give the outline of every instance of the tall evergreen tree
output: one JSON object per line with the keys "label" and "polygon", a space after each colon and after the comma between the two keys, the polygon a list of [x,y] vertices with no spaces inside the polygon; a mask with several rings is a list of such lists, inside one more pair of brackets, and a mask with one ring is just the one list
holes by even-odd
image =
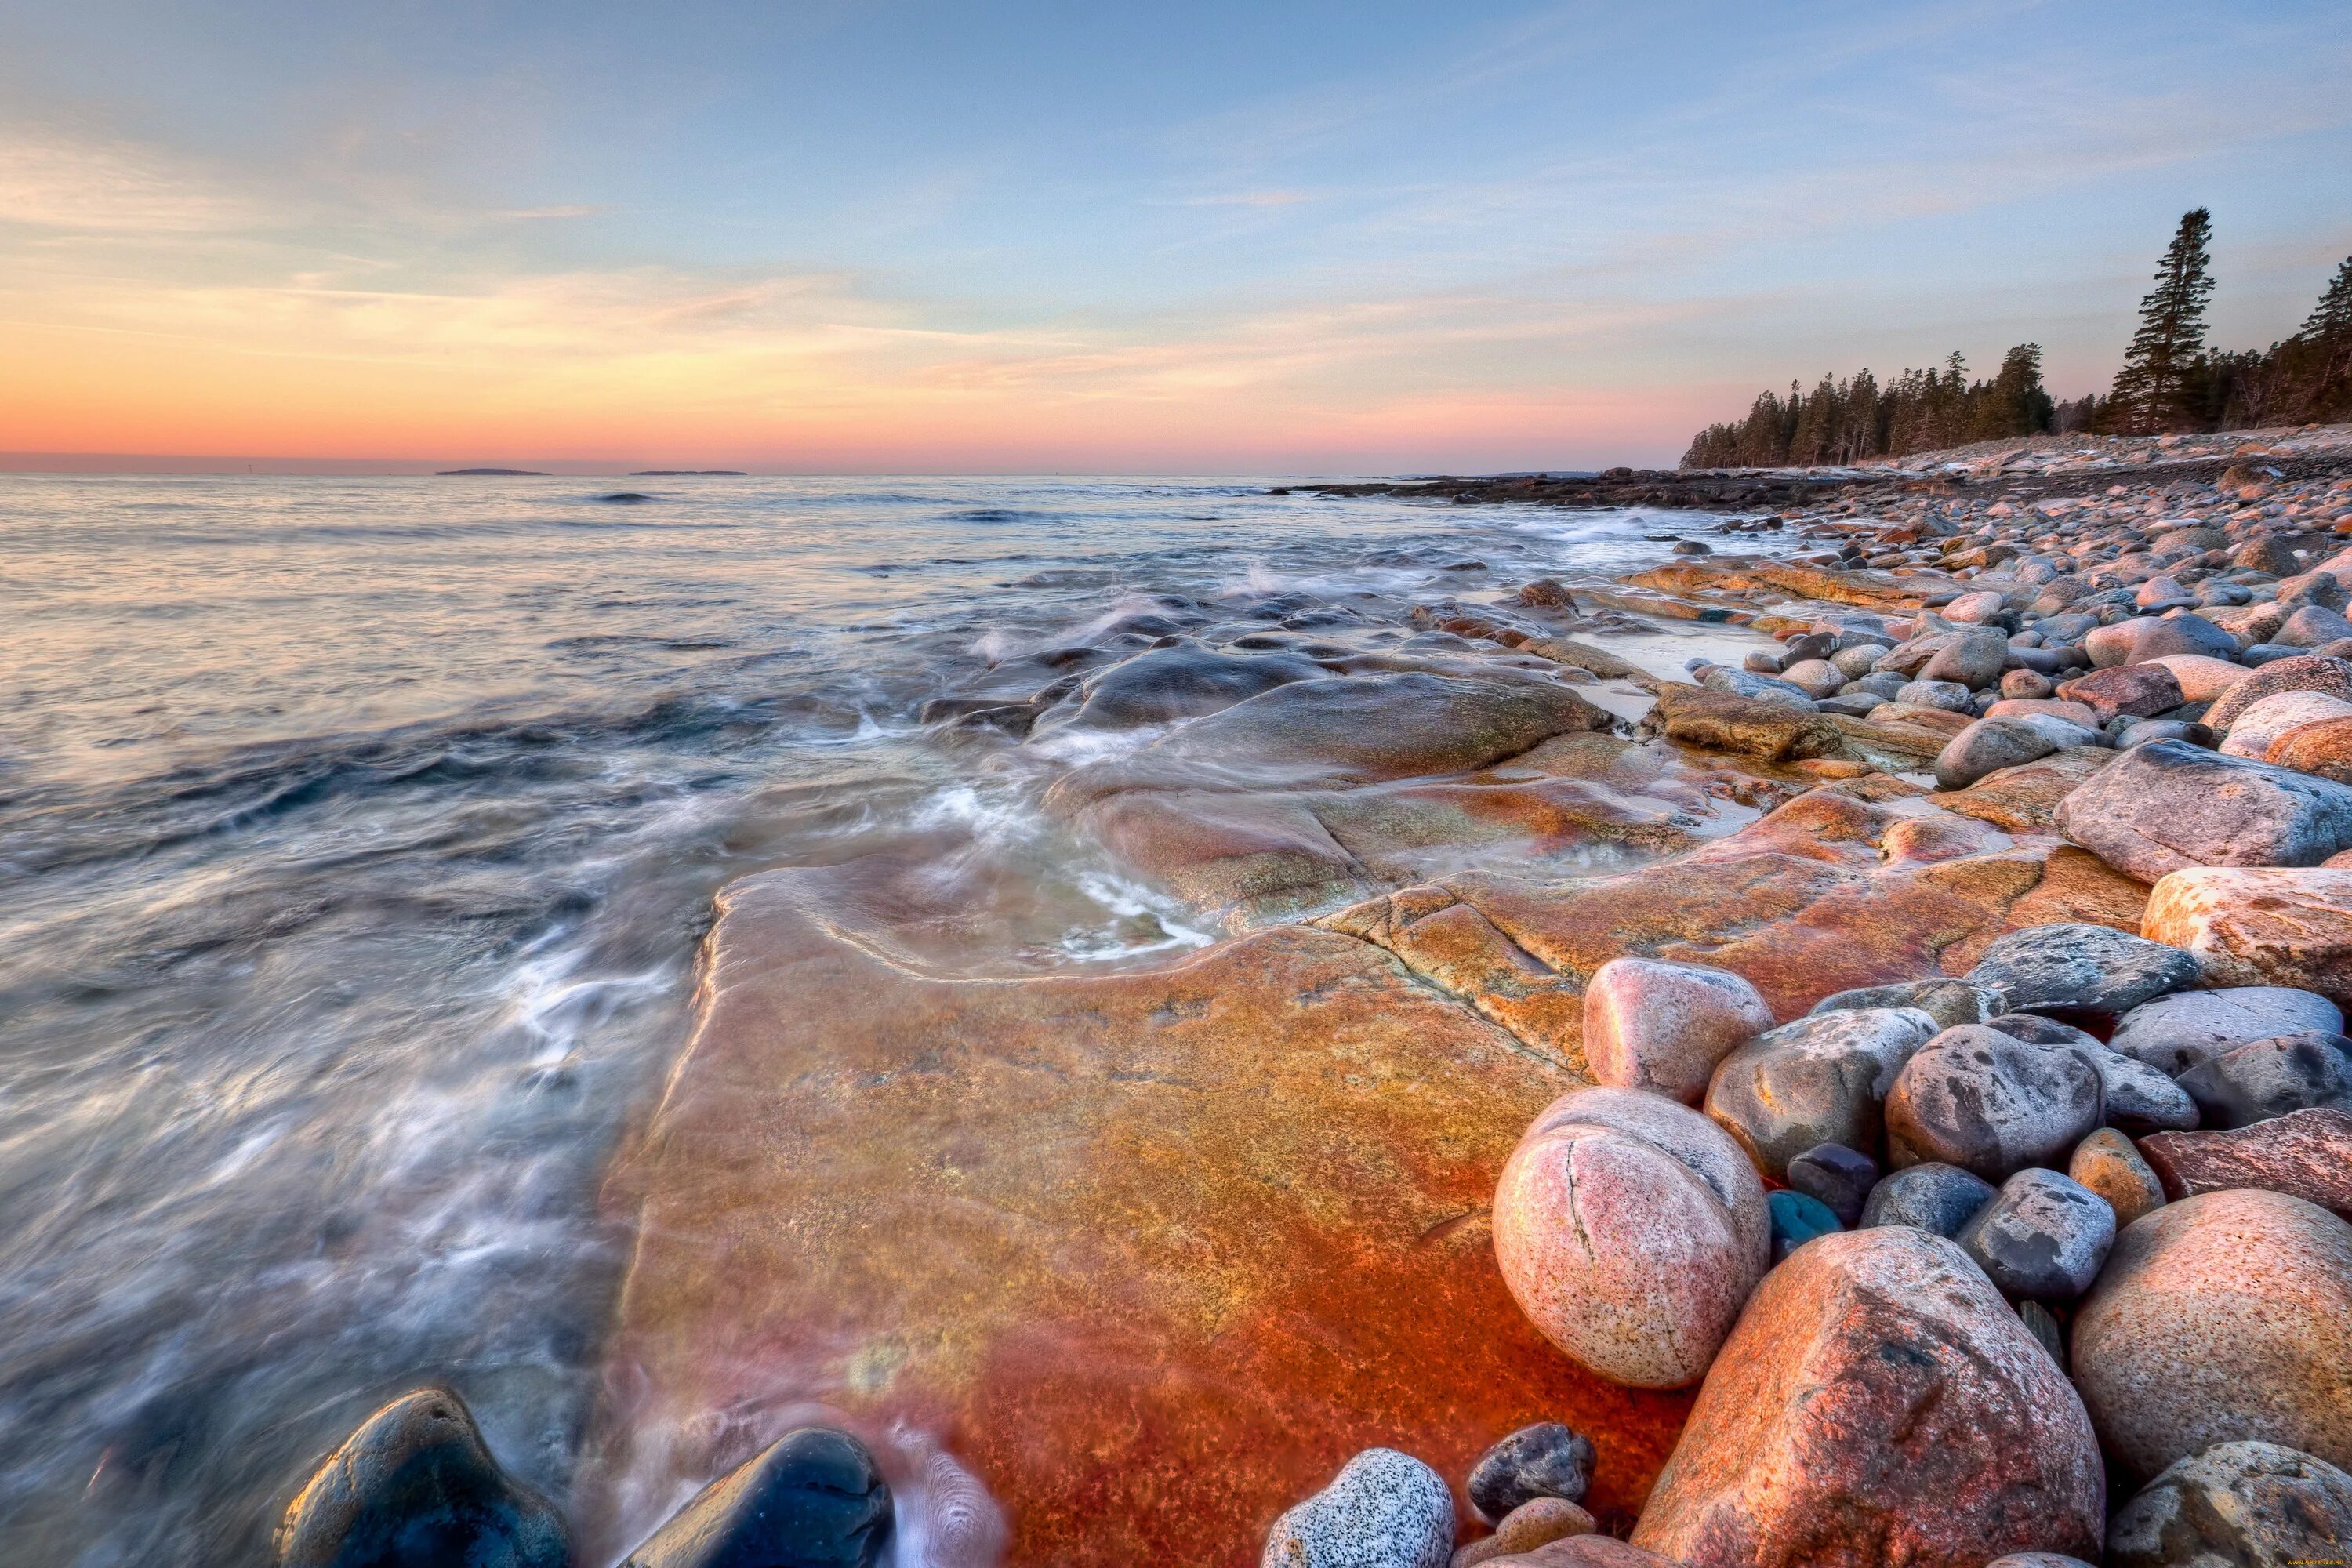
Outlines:
{"label": "tall evergreen tree", "polygon": [[2126,434],[2147,434],[2192,422],[2195,411],[2189,407],[2204,348],[2205,309],[2213,287],[2210,273],[2210,214],[2202,206],[2184,215],[2158,269],[2154,288],[2142,300],[2139,324],[2108,400]]}
{"label": "tall evergreen tree", "polygon": [[2352,410],[2352,257],[2347,257],[2298,334],[2312,362],[2303,380],[2303,416],[2317,421]]}

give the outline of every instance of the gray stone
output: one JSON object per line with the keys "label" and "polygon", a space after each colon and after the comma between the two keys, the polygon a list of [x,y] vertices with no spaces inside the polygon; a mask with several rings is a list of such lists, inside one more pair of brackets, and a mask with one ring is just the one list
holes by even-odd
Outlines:
{"label": "gray stone", "polygon": [[1969,689],[1956,682],[1913,680],[1900,687],[1892,700],[1910,705],[1961,712],[1969,711],[1972,700]]}
{"label": "gray stone", "polygon": [[2114,739],[2116,750],[2130,750],[2161,741],[2172,741],[2210,748],[2213,736],[2202,723],[2169,720],[2144,719],[2126,724]]}
{"label": "gray stone", "polygon": [[1727,694],[1809,709],[1812,706],[1811,695],[1802,689],[1785,679],[1718,666],[1707,670],[1698,681],[1705,689]]}
{"label": "gray stone", "polygon": [[1496,1443],[1478,1462],[1468,1478],[1466,1491],[1479,1516],[1492,1524],[1537,1498],[1558,1498],[1580,1504],[1586,1493],[1594,1459],[1594,1447],[1588,1438],[1558,1422],[1545,1422],[1521,1428]]}
{"label": "gray stone", "polygon": [[1960,790],[1998,770],[2035,761],[2060,749],[2040,728],[2019,718],[1980,718],[1956,735],[1938,754],[1932,768],[1939,789]]}
{"label": "gray stone", "polygon": [[1808,696],[1816,700],[1832,695],[1851,678],[1825,659],[1809,658],[1790,665],[1780,672],[1780,677],[1803,690]]}
{"label": "gray stone", "polygon": [[1852,647],[1840,648],[1830,657],[1830,662],[1850,679],[1858,679],[1873,673],[1887,651],[1882,647],[1873,642]]}
{"label": "gray stone", "polygon": [[2352,621],[2337,611],[2317,604],[2305,604],[2294,609],[2271,638],[2271,642],[2305,648],[2315,648],[2352,636]]}
{"label": "gray stone", "polygon": [[1447,1568],[1456,1524],[1451,1493],[1444,1481],[1424,1463],[1393,1450],[1372,1447],[1353,1458],[1326,1489],[1285,1512],[1273,1527],[1261,1560],[1261,1568]]}
{"label": "gray stone", "polygon": [[2171,1465],[2122,1507],[2110,1523],[2105,1561],[2108,1568],[2287,1568],[2352,1562],[2352,1476],[2312,1455],[2265,1441],[2223,1443]]}
{"label": "gray stone", "polygon": [[889,1545],[894,1520],[891,1491],[862,1442],[845,1432],[819,1426],[796,1429],[706,1489],[625,1560],[622,1568],[872,1568]]}
{"label": "gray stone", "polygon": [[2085,1032],[2035,1015],[2010,1014],[1990,1019],[1989,1026],[2031,1044],[2065,1046],[2089,1063],[2101,1079],[2104,1120],[2109,1125],[2135,1134],[2171,1130],[2191,1130],[2200,1124],[2199,1111],[2189,1096],[2169,1076],[2140,1060],[2118,1053]]}
{"label": "gray stone", "polygon": [[1952,682],[1974,690],[1998,682],[2009,651],[2006,636],[1997,630],[1961,632],[1952,642],[1934,654],[1919,670],[1919,679],[1926,682]]}
{"label": "gray stone", "polygon": [[1990,1183],[1958,1167],[1938,1163],[1924,1163],[1897,1171],[1882,1180],[1871,1192],[1859,1224],[1864,1228],[1886,1225],[1908,1226],[1948,1237],[1956,1237],[1976,1214],[1995,1197],[1997,1189]]}
{"label": "gray stone", "polygon": [[1858,1225],[1868,1197],[1882,1178],[1878,1163],[1860,1152],[1840,1144],[1824,1142],[1789,1161],[1786,1176],[1790,1189],[1822,1205],[1846,1228]]}
{"label": "gray stone", "polygon": [[1998,998],[1960,980],[1937,978],[1853,989],[1832,994],[1815,1004],[1809,1013],[1813,1016],[1832,1012],[1895,1007],[1915,1008],[1927,1013],[1940,1028],[1987,1021],[1998,1008]]}
{"label": "gray stone", "polygon": [[1957,1239],[2005,1294],[2047,1301],[2072,1300],[2091,1288],[2116,1235],[2115,1212],[2102,1197],[2069,1177],[2050,1170],[2026,1169],[2011,1175],[1993,1201],[1974,1216]]}
{"label": "gray stone", "polygon": [[1736,1139],[1759,1171],[1775,1180],[1783,1179],[1789,1161],[1821,1143],[1834,1142],[1855,1148],[1875,1147],[1880,1137],[1882,1102],[1905,1060],[1937,1031],[1934,1018],[1916,1008],[1880,1008],[1815,1014],[1768,1032],[1724,1058],[1711,1078],[1705,1101],[1706,1113]]}
{"label": "gray stone", "polygon": [[493,1565],[497,1568],[563,1568],[571,1554],[561,1518],[548,1501],[509,1478],[489,1454],[464,1402],[447,1388],[431,1387],[410,1393],[375,1411],[318,1469],[288,1509],[275,1541],[279,1568],[438,1568],[456,1563]]}
{"label": "gray stone", "polygon": [[2234,657],[2240,647],[2239,640],[2213,623],[2193,614],[2176,614],[2165,616],[2139,636],[2132,648],[2133,663],[2170,656],[2187,654],[2227,658]]}
{"label": "gray stone", "polygon": [[2352,1110],[2352,1041],[2338,1034],[2314,1031],[2288,1035],[2246,1044],[2200,1063],[2180,1075],[2179,1085],[2194,1100],[2207,1127],[2226,1130],[2240,1128],[2306,1109]]}
{"label": "gray stone", "polygon": [[1884,1106],[1889,1149],[1897,1165],[1930,1161],[1954,1164],[1996,1183],[2026,1166],[2061,1163],[2084,1135],[2100,1124],[2103,1086],[2092,1066],[2069,1047],[2032,1046],[1985,1026],[1948,1029],[1920,1048],[1901,1069]]}
{"label": "gray stone", "polygon": [[[1966,979],[2001,996],[2011,1012],[2069,1010],[2098,1013],[2123,1012],[2160,994],[2194,984],[2201,972],[2196,959],[2185,952],[2103,925],[2060,923],[2026,928],[2003,934],[1990,944]],[[2094,775],[2094,781],[2126,764],[2120,760]]]}
{"label": "gray stone", "polygon": [[2335,1004],[2315,993],[2285,987],[2243,986],[2176,992],[2144,1004],[2122,1016],[2109,1042],[2113,1049],[2176,1077],[2202,1061],[2252,1041],[2308,1031],[2341,1033],[2346,1020]]}
{"label": "gray stone", "polygon": [[2352,844],[2352,787],[2280,767],[2200,750],[2179,742],[2159,742],[2127,752],[2064,797],[2054,816],[2065,837],[2127,875],[2152,883],[2169,872],[2195,866],[2313,866]]}
{"label": "gray stone", "polygon": [[2255,675],[2241,681],[2216,700],[2203,721],[2216,731],[2225,731],[2246,708],[2266,697],[2285,691],[2313,689],[2352,701],[2352,661],[2299,652],[2264,664]]}

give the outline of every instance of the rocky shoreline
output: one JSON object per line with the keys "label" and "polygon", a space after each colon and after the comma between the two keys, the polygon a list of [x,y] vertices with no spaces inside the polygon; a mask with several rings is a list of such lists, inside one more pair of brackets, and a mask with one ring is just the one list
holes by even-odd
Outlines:
{"label": "rocky shoreline", "polygon": [[699,1026],[606,1192],[635,1243],[585,1467],[561,1508],[507,1479],[456,1394],[428,1387],[383,1409],[294,1494],[278,1542],[282,1563],[1066,1564],[1186,1562],[1325,1568],[2286,1563],[2352,1556],[2352,428],[1942,456],[1895,472],[1439,481],[1381,491],[1452,501],[1751,509],[1622,581],[1546,578],[1415,605],[1410,625],[1342,637],[1346,605],[1287,605],[1250,625],[1213,605],[1166,604],[1076,647],[1012,658],[925,714],[974,759],[1066,754],[1043,805],[1231,934],[1182,963],[1091,974],[963,973],[936,959],[935,933],[970,920],[931,874],[960,845],[948,829],[846,865],[779,868],[731,886],[709,939]]}

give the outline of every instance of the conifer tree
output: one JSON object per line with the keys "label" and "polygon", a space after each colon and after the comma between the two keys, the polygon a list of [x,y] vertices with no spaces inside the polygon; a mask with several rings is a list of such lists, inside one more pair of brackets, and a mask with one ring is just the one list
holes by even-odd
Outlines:
{"label": "conifer tree", "polygon": [[2108,400],[2126,434],[2147,434],[2187,423],[2192,415],[2189,404],[2204,347],[2205,309],[2213,287],[2210,273],[2210,214],[2202,206],[2184,215],[2155,275],[2156,287],[2142,300],[2139,324]]}
{"label": "conifer tree", "polygon": [[2303,413],[2315,421],[2352,409],[2352,257],[2347,257],[2298,334],[2312,362],[2303,396]]}

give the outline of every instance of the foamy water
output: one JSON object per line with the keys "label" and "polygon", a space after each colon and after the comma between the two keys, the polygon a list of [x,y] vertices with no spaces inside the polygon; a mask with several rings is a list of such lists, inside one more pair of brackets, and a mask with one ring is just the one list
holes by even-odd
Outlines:
{"label": "foamy water", "polygon": [[831,863],[913,834],[947,843],[925,895],[953,914],[915,962],[972,973],[1155,962],[1212,941],[1201,921],[1035,811],[1055,770],[1148,737],[1065,732],[1021,748],[918,723],[926,698],[987,684],[992,666],[1177,614],[1378,646],[1412,602],[1547,573],[1622,570],[1665,553],[1643,535],[1704,527],[1692,514],[1570,513],[1272,496],[1230,482],[663,479],[645,504],[602,502],[599,480],[0,477],[0,594],[8,667],[0,719],[0,1536],[23,1561],[63,1564],[250,1563],[302,1468],[383,1399],[428,1379],[458,1388],[506,1463],[560,1498],[572,1470],[625,1242],[596,1217],[604,1164],[684,1038],[696,946],[726,880],[768,865]]}

